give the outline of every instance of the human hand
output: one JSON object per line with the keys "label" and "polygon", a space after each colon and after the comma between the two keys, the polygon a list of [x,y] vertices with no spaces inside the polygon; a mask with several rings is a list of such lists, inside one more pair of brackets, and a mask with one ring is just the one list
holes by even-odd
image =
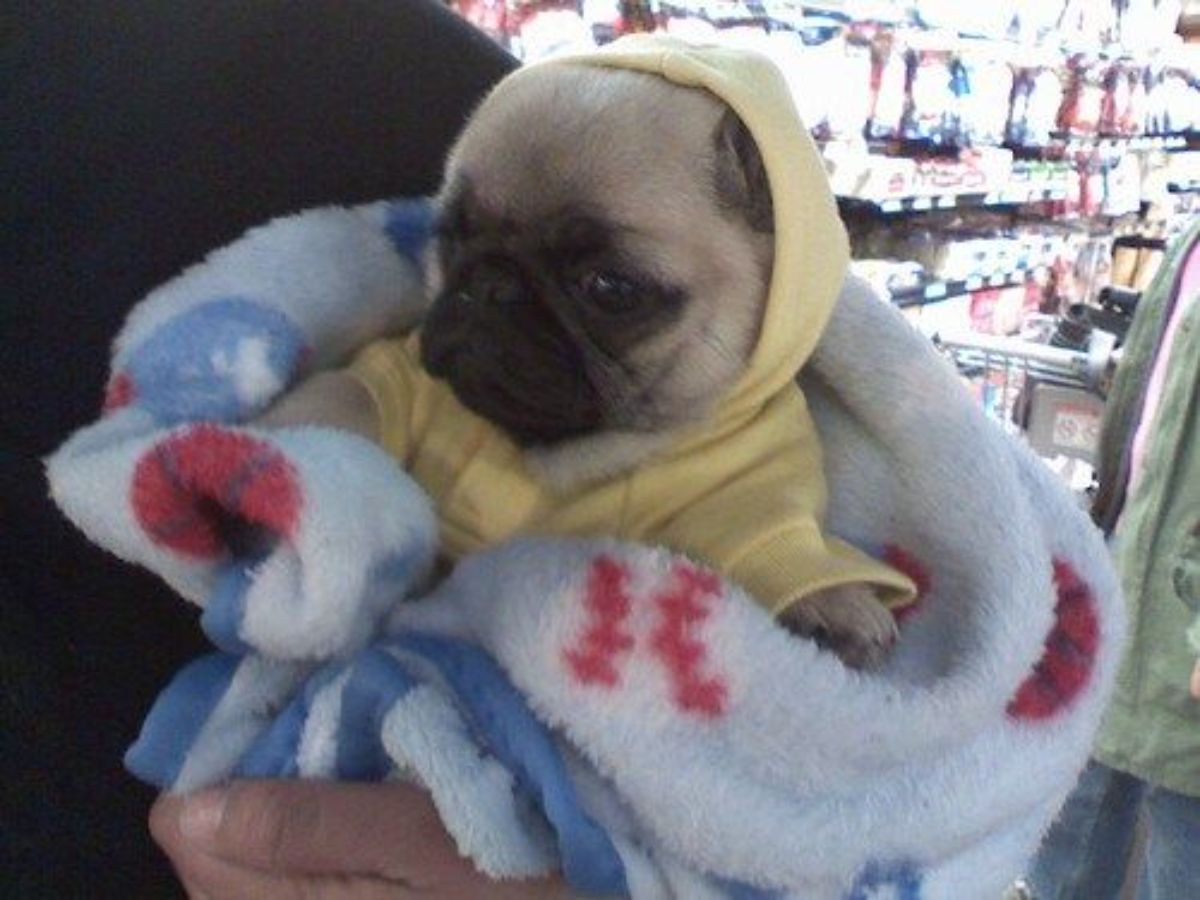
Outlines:
{"label": "human hand", "polygon": [[366,784],[295,780],[291,781],[246,781],[189,795],[162,795],[150,811],[150,830],[155,840],[168,855],[192,900],[248,900],[252,898],[323,900],[395,900],[420,897],[424,900],[473,900],[477,898],[547,900],[572,896],[560,877],[526,881],[491,881],[458,853],[425,792],[402,783]]}
{"label": "human hand", "polygon": [[1190,690],[1191,694],[1194,699],[1200,700],[1200,659],[1198,659],[1193,670],[1190,683]]}

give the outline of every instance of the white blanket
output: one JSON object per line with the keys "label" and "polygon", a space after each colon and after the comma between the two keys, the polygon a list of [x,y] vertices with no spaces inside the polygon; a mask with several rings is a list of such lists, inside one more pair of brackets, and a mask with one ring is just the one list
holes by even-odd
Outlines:
{"label": "white blanket", "polygon": [[[1118,590],[1101,538],[1044,464],[981,415],[946,361],[865,283],[850,280],[802,381],[824,442],[831,499],[828,530],[908,571],[922,593],[884,670],[862,674],[780,629],[733,585],[665,550],[606,542],[524,539],[466,559],[430,593],[421,585],[432,549],[429,513],[413,484],[363,444],[329,432],[260,432],[240,426],[300,373],[338,360],[353,344],[420,315],[414,272],[429,221],[421,203],[309,212],[259,229],[146,298],[117,343],[109,415],[74,438],[48,462],[52,492],[64,511],[97,542],[157,571],[205,609],[205,628],[224,651],[193,663],[163,692],[126,761],[137,775],[180,791],[239,775],[414,778],[427,786],[460,849],[491,875],[518,877],[560,868],[579,891],[663,897],[995,900],[1022,868],[1084,765],[1123,640]],[[269,539],[248,556],[245,542],[227,545],[223,515],[248,520]],[[374,516],[343,555],[328,543],[360,516]],[[343,448],[361,461],[357,476],[331,481]],[[354,571],[332,586],[320,576],[331,565]],[[289,499],[283,515],[272,490]]]}

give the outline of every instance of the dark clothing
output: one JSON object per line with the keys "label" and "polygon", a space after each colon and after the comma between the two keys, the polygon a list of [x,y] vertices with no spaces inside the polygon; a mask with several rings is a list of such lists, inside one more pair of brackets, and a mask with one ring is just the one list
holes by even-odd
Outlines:
{"label": "dark clothing", "polygon": [[204,648],[192,612],[155,579],[107,557],[71,528],[48,502],[39,458],[99,412],[110,343],[129,307],[150,289],[254,224],[306,207],[431,192],[438,180],[444,151],[483,92],[516,63],[436,3],[411,0],[208,0],[202,3],[156,0],[73,3],[39,0],[7,5],[0,15],[0,116],[5,190],[0,320],[0,750],[0,897],[164,898],[178,891],[144,824],[151,793],[122,771],[120,761],[153,697],[174,671]]}

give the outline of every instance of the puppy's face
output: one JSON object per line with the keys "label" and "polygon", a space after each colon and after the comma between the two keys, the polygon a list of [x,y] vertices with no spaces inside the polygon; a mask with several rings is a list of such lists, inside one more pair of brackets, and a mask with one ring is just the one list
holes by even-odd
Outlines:
{"label": "puppy's face", "polygon": [[491,96],[472,119],[450,158],[442,196],[434,285],[437,296],[422,329],[422,361],[431,375],[447,380],[463,404],[498,425],[523,446],[553,446],[604,431],[656,432],[702,418],[740,376],[757,339],[770,271],[773,245],[769,194],[754,144],[737,119],[712,96],[639,73],[560,65],[517,80]]}

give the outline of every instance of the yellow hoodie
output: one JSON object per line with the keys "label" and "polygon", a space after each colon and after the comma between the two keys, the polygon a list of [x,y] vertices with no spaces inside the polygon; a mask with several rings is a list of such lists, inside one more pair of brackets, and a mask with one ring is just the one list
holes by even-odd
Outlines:
{"label": "yellow hoodie", "polygon": [[675,442],[632,471],[604,480],[554,490],[531,475],[518,448],[505,434],[458,403],[448,385],[425,374],[418,362],[417,336],[371,345],[350,368],[374,399],[381,421],[382,442],[430,494],[440,515],[442,550],[451,560],[518,534],[608,536],[666,546],[707,564],[744,587],[774,614],[813,591],[849,582],[878,584],[893,605],[910,601],[915,591],[909,579],[820,530],[827,499],[818,436],[794,377],[815,346],[841,288],[848,260],[847,242],[820,159],[779,73],[763,57],[733,49],[694,46],[658,36],[629,37],[593,55],[569,58],[571,63],[632,69],[657,75],[683,86],[707,89],[737,112],[757,142],[768,175],[775,215],[776,256],[761,334],[746,372],[704,425],[681,432]]}

